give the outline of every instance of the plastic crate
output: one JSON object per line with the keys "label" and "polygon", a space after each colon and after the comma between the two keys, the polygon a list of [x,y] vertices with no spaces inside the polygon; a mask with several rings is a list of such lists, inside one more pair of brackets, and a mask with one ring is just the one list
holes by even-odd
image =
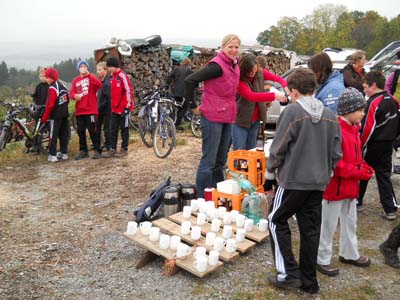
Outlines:
{"label": "plastic crate", "polygon": [[[228,194],[220,192],[219,193],[216,189],[213,191],[212,198],[214,202],[216,208],[217,206],[218,208],[218,199],[221,198],[225,198],[232,201],[232,209],[241,212],[241,204],[244,198],[245,193],[243,191],[240,195]],[[262,186],[259,188],[257,188],[257,192],[264,192],[264,190]]]}

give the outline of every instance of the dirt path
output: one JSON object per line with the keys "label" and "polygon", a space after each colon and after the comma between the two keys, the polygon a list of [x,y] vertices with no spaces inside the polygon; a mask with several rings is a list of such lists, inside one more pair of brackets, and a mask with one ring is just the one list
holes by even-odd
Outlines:
{"label": "dirt path", "polygon": [[[266,276],[273,271],[273,259],[268,242],[258,246],[248,254],[203,280],[198,279],[183,271],[172,277],[166,277],[161,274],[162,260],[158,260],[139,270],[134,269],[134,265],[143,254],[144,250],[128,241],[122,235],[127,222],[131,220],[135,205],[143,200],[155,186],[169,176],[176,182],[193,182],[201,151],[201,141],[180,133],[179,139],[185,142],[177,147],[167,159],[157,159],[152,150],[144,147],[140,141],[131,145],[128,157],[121,159],[112,159],[69,161],[55,164],[39,163],[27,166],[5,166],[0,172],[0,299],[184,299],[310,299],[297,293],[276,291],[266,283]],[[400,286],[398,272],[383,265],[377,246],[394,225],[378,217],[379,204],[377,200],[375,184],[369,187],[367,208],[359,217],[360,245],[362,252],[372,257],[373,265],[367,271],[341,265],[341,275],[335,279],[319,276],[321,283],[321,293],[316,299],[395,299]],[[293,223],[294,245],[298,248],[297,227]],[[399,179],[395,178],[395,188],[398,193]]]}

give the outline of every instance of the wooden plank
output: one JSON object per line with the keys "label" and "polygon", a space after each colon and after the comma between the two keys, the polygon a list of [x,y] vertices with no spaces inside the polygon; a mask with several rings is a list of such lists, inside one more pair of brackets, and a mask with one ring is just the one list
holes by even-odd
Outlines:
{"label": "wooden plank", "polygon": [[[202,246],[206,248],[208,252],[212,250],[212,246],[210,246],[206,245],[205,241],[205,237],[203,236],[198,240],[192,240],[189,235],[185,235],[180,232],[180,225],[176,224],[176,223],[165,218],[163,218],[153,221],[153,224],[161,228],[161,230],[164,230],[172,234],[180,236],[182,240],[190,244],[197,246]],[[227,252],[224,248],[220,253],[220,259],[224,261],[228,262],[239,256],[239,253],[236,251],[232,253]]]}
{"label": "wooden plank", "polygon": [[[240,253],[244,253],[249,251],[251,249],[256,245],[256,243],[247,239],[245,239],[245,240],[241,242],[237,242],[237,249]],[[168,217],[171,220],[181,225],[182,221],[187,220],[191,222],[191,223],[195,225],[197,221],[196,217],[192,216],[190,218],[186,219],[183,218],[183,214],[180,212],[175,214]],[[206,235],[207,233],[211,231],[211,224],[209,223],[205,223],[205,224],[201,226],[201,228],[202,234]],[[222,230],[220,230],[217,234],[217,236],[222,237]],[[235,234],[233,234],[231,238],[235,239]],[[211,250],[212,247],[208,246],[206,248]],[[205,243],[205,238],[204,240],[204,245]]]}
{"label": "wooden plank", "polygon": [[[269,231],[263,232],[261,232],[254,226],[253,230],[249,232],[246,232],[246,238],[259,243],[264,241],[268,239],[269,235]],[[172,219],[176,219],[183,213],[181,212],[178,213],[170,216],[168,218]],[[237,230],[236,224],[234,222],[230,224],[232,227],[234,232],[238,231]],[[193,213],[194,216],[197,216],[197,213]],[[194,224],[196,224],[196,220],[195,219]],[[192,220],[193,216],[192,216],[190,220]],[[206,226],[206,223],[205,225],[202,226]]]}
{"label": "wooden plank", "polygon": [[223,264],[220,260],[216,266],[212,266],[208,265],[206,272],[198,272],[194,265],[194,258],[192,254],[189,255],[183,259],[177,259],[175,256],[175,251],[169,248],[164,250],[158,247],[158,242],[153,242],[149,240],[148,236],[144,235],[138,230],[134,236],[123,233],[127,238],[137,243],[149,251],[157,255],[162,256],[167,259],[176,259],[176,265],[185,270],[201,278],[202,278],[221,267]]}

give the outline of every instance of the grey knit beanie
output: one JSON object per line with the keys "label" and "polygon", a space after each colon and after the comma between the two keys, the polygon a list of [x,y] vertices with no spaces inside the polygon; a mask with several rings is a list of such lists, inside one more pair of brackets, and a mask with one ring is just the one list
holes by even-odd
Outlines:
{"label": "grey knit beanie", "polygon": [[349,87],[344,90],[343,90],[339,96],[338,101],[337,114],[340,115],[344,115],[358,110],[366,107],[366,102],[364,98],[363,94],[356,89],[352,87]]}

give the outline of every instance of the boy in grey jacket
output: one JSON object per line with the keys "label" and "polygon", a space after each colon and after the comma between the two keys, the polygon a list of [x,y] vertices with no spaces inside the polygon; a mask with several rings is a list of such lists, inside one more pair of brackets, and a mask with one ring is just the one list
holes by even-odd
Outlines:
{"label": "boy in grey jacket", "polygon": [[[268,159],[266,181],[263,188],[267,191],[272,189],[272,185],[278,185],[269,216],[269,229],[272,237],[271,244],[277,271],[277,276],[269,276],[268,280],[275,286],[281,288],[300,288],[311,294],[318,293],[319,289],[316,273],[317,257],[321,223],[321,205],[323,192],[331,177],[336,164],[341,158],[341,132],[336,115],[313,96],[316,86],[315,74],[310,69],[297,69],[288,79],[291,100],[296,102],[286,107],[279,119],[276,134],[270,149],[270,155]],[[292,252],[291,241],[291,235],[288,220],[296,213],[300,234],[300,264],[297,263]]]}

